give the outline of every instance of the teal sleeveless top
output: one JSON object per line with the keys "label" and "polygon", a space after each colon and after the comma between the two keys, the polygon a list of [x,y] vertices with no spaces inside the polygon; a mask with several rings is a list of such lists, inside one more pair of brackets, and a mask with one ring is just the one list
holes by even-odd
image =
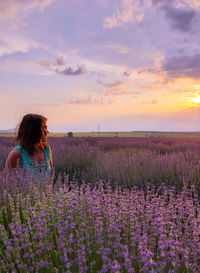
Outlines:
{"label": "teal sleeveless top", "polygon": [[24,174],[29,173],[31,173],[34,179],[35,178],[38,180],[43,180],[43,179],[47,180],[49,179],[51,174],[50,155],[49,146],[47,145],[48,146],[44,148],[45,158],[45,162],[42,164],[41,164],[30,159],[30,158],[27,152],[19,145],[12,149],[20,151],[21,155],[22,167],[24,170]]}

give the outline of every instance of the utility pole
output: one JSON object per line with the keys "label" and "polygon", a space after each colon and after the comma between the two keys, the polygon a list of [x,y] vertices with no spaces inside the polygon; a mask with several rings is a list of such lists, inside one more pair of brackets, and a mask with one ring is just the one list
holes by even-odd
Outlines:
{"label": "utility pole", "polygon": [[100,125],[98,125],[98,138],[100,135]]}

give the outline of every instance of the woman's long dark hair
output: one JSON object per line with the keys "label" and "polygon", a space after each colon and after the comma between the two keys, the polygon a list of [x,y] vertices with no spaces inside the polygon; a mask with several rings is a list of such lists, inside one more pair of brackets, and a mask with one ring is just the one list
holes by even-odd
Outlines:
{"label": "woman's long dark hair", "polygon": [[43,149],[48,145],[42,141],[44,133],[42,127],[43,122],[48,120],[44,116],[36,114],[28,114],[23,117],[23,118],[19,126],[18,133],[16,139],[16,144],[19,144],[23,148],[30,154],[32,154],[39,149]]}

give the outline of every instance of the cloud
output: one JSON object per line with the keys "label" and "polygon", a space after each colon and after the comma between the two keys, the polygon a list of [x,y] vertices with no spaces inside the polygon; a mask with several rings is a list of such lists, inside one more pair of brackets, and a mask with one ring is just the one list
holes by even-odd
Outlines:
{"label": "cloud", "polygon": [[65,56],[61,54],[56,58],[55,62],[55,66],[56,65],[60,66],[65,65],[66,61],[66,56]]}
{"label": "cloud", "polygon": [[113,103],[113,100],[109,99],[99,98],[94,98],[90,95],[91,96],[85,97],[71,98],[67,98],[65,102],[67,104],[84,105],[105,105]]}
{"label": "cloud", "polygon": [[23,22],[27,15],[36,10],[42,11],[55,0],[10,0],[6,1],[4,0],[0,0],[0,30],[1,28],[0,35],[0,56],[2,56],[19,52],[27,53],[31,49],[39,48],[40,47],[39,43],[29,38],[27,38],[18,30],[27,25]]}
{"label": "cloud", "polygon": [[66,99],[63,103],[49,102],[45,103],[37,102],[31,104],[37,106],[52,107],[64,107],[67,105],[105,105],[112,104],[114,101],[114,99],[110,99],[102,97],[98,98],[95,98],[91,95],[84,97],[70,97],[66,98]]}
{"label": "cloud", "polygon": [[117,97],[122,96],[130,96],[130,95],[134,97],[135,99],[139,93],[139,92],[134,91],[130,91],[118,89],[107,89],[104,91],[104,95],[107,96]]}
{"label": "cloud", "polygon": [[163,70],[167,71],[168,75],[172,78],[181,77],[189,77],[195,79],[200,79],[200,54],[195,54],[197,55],[189,56],[182,56],[167,58],[164,60],[163,67],[162,65]]}
{"label": "cloud", "polygon": [[197,12],[200,8],[200,4],[198,5],[196,1],[197,0],[180,0],[176,1],[168,0],[152,0],[152,4],[156,6],[156,5],[161,7],[160,8],[164,11],[166,18],[170,20],[172,24],[172,28],[173,27],[183,32],[185,32],[190,31],[193,22]]}
{"label": "cloud", "polygon": [[99,84],[105,87],[104,92],[103,91],[104,96],[117,96],[134,95],[138,95],[138,92],[134,91],[126,90],[125,87],[134,82],[130,81],[117,81],[113,83],[107,84],[108,83],[103,83],[100,81],[98,81]]}
{"label": "cloud", "polygon": [[0,56],[3,56],[8,54],[12,54],[16,52],[20,52],[27,53],[30,49],[34,49],[39,48],[39,44],[37,42],[30,40],[32,39],[27,39],[23,37],[20,37],[22,36],[17,34],[9,35],[5,34],[1,32],[0,35]]}
{"label": "cloud", "polygon": [[65,56],[60,54],[55,60],[51,61],[45,58],[44,59],[40,59],[38,62],[39,65],[52,71],[57,74],[65,76],[76,76],[80,75],[87,74],[87,72],[84,66],[79,66],[75,69],[70,66],[66,66],[65,64],[66,62],[66,58]]}
{"label": "cloud", "polygon": [[[48,6],[56,0],[33,0],[28,3],[30,4],[27,4],[26,9],[28,10],[33,9],[37,9],[41,11],[42,11]],[[24,1],[25,3],[25,0]]]}
{"label": "cloud", "polygon": [[50,5],[54,0],[28,0],[30,1],[24,0],[11,0],[7,1],[3,0],[0,0],[0,20],[3,20],[13,18],[20,12],[31,12],[35,10],[43,11],[46,7]]}
{"label": "cloud", "polygon": [[3,71],[3,73],[10,74],[23,74],[25,78],[26,76],[24,75],[44,75],[42,76],[52,75],[53,72],[50,70],[45,69],[38,67],[38,64],[31,60],[31,58],[28,60],[27,56],[21,60],[19,59],[15,59],[14,56],[9,56],[11,57],[6,56],[6,58],[2,58],[2,60],[0,60],[0,72]]}
{"label": "cloud", "polygon": [[58,74],[66,76],[75,76],[80,75],[87,74],[87,72],[85,68],[81,66],[77,67],[77,69],[73,69],[73,68],[69,66],[70,67],[66,67],[63,69],[57,69],[54,71]]}
{"label": "cloud", "polygon": [[190,31],[193,20],[196,15],[196,13],[194,10],[190,10],[186,11],[178,9],[168,6],[167,6],[163,8],[165,12],[166,17],[171,20],[172,24],[173,27],[181,31],[185,32]]}
{"label": "cloud", "polygon": [[21,65],[28,67],[33,67],[34,65],[34,63],[30,61],[23,61],[22,60]]}
{"label": "cloud", "polygon": [[92,71],[91,70],[90,75],[94,76],[93,75],[99,76],[97,77],[99,78],[103,77],[104,78],[108,77],[107,73],[106,73],[102,71]]}
{"label": "cloud", "polygon": [[65,65],[66,61],[66,56],[62,54],[60,54],[52,61],[51,61],[45,58],[39,60],[38,63],[41,66],[48,68],[53,68],[57,66],[61,66]]}
{"label": "cloud", "polygon": [[109,83],[108,85],[108,83],[104,83],[100,81],[98,81],[99,84],[105,87],[113,88],[117,88],[119,89],[123,88],[131,82],[128,81],[117,81],[113,83]]}
{"label": "cloud", "polygon": [[130,76],[132,72],[130,71],[124,71],[123,74],[124,76],[129,77]]}
{"label": "cloud", "polygon": [[140,0],[122,0],[120,1],[120,5],[119,7],[115,7],[115,9],[111,17],[108,17],[104,19],[103,27],[112,29],[113,28],[122,26],[125,23],[129,22],[138,21],[140,22],[143,18],[144,15],[140,8]]}
{"label": "cloud", "polygon": [[168,6],[166,5],[173,6],[174,8],[181,9],[189,9],[200,10],[200,4],[199,0],[151,0],[152,5]]}
{"label": "cloud", "polygon": [[147,9],[153,6],[157,6],[163,10],[167,19],[171,21],[173,27],[181,31],[185,32],[190,30],[194,18],[195,18],[196,14],[200,9],[200,0],[121,0],[119,5],[115,7],[112,15],[104,19],[103,27],[113,29],[111,28],[121,27],[124,23],[133,22],[141,22]]}
{"label": "cloud", "polygon": [[139,74],[144,74],[152,71],[151,70],[149,67],[145,67],[143,68],[136,73]]}
{"label": "cloud", "polygon": [[40,59],[38,62],[39,65],[43,67],[50,68],[52,68],[52,62],[51,64],[49,60],[44,58],[45,59]]}
{"label": "cloud", "polygon": [[174,6],[178,8],[190,8],[196,10],[200,10],[200,1],[198,0],[177,0],[175,1],[174,2]]}

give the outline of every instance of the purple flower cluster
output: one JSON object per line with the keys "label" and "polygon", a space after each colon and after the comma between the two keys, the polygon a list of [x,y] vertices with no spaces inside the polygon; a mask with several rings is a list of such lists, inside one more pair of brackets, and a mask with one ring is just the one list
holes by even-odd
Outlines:
{"label": "purple flower cluster", "polygon": [[[124,138],[66,138],[49,138],[48,140],[52,148],[56,178],[56,182],[54,186],[56,190],[63,184],[73,180],[78,180],[80,184],[83,181],[95,184],[96,180],[110,181],[113,188],[117,185],[130,188],[136,186],[142,189],[146,188],[148,183],[157,187],[161,183],[171,186],[174,185],[179,191],[184,181],[195,185],[198,190],[200,190],[200,138],[170,138],[166,137]],[[17,183],[18,189],[21,182],[21,189],[29,188],[29,180],[23,182],[14,175],[8,179],[5,178],[0,167],[0,199],[4,198],[2,197],[4,188],[14,191]],[[13,138],[6,138],[0,137],[0,162],[5,163],[6,158],[12,147]]]}
{"label": "purple flower cluster", "polygon": [[0,211],[0,272],[113,272],[126,272],[130,273],[137,272],[199,272],[200,264],[200,209],[198,199],[195,193],[195,187],[184,185],[183,189],[177,194],[174,188],[170,188],[163,185],[157,188],[144,191],[137,188],[127,189],[117,187],[113,192],[109,183],[105,189],[102,180],[93,187],[83,183],[80,187],[74,182],[71,192],[68,187],[60,188],[59,192],[38,198],[33,204],[29,195],[24,202],[19,202],[13,205],[11,198]]}
{"label": "purple flower cluster", "polygon": [[11,272],[89,272],[126,272],[130,273],[137,272],[187,272],[191,273],[200,272],[200,210],[198,197],[200,188],[200,141],[197,137],[192,139],[160,138],[49,138],[52,149],[56,174],[56,180],[53,193],[46,194],[41,180],[38,184],[30,176],[24,177],[21,169],[5,173],[3,168],[7,155],[12,147],[13,138],[0,138],[0,160],[2,164],[0,168],[0,272],[4,273]]}

